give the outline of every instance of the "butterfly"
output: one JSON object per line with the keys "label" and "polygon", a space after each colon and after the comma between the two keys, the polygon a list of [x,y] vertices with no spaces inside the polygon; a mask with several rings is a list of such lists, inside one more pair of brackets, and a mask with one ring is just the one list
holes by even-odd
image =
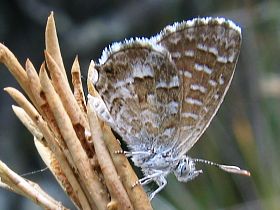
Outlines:
{"label": "butterfly", "polygon": [[151,199],[167,185],[166,176],[173,172],[179,181],[188,182],[203,172],[196,169],[195,164],[201,162],[216,166],[225,171],[245,175],[250,175],[250,173],[235,166],[222,165],[206,160],[190,158],[187,154],[209,125],[219,108],[231,83],[241,47],[241,29],[231,21],[223,18],[208,18],[197,18],[165,27],[159,34],[150,38],[134,38],[113,44],[104,50],[101,58],[96,66],[96,70],[93,82],[101,97],[89,97],[89,102],[101,119],[109,124],[122,138],[127,144],[130,151],[125,153],[133,160],[134,164],[142,169],[144,176],[138,183],[144,185],[153,181],[158,185],[157,189],[150,194]]}

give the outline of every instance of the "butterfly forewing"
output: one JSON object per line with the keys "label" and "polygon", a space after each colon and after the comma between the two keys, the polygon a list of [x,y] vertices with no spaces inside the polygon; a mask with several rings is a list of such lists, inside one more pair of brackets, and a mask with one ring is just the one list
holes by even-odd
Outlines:
{"label": "butterfly forewing", "polygon": [[185,22],[166,28],[162,33],[162,37],[157,42],[165,47],[170,53],[178,71],[182,78],[183,93],[181,98],[182,102],[182,108],[180,114],[180,136],[176,145],[179,152],[184,153],[188,151],[196,142],[205,130],[214,116],[223,100],[224,97],[231,82],[240,49],[241,41],[241,36],[240,29],[228,21],[222,22],[216,19],[198,19],[190,23]]}

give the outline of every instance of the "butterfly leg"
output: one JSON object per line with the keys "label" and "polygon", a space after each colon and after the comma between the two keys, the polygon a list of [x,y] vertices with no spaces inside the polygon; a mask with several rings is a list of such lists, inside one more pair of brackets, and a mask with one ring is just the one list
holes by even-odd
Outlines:
{"label": "butterfly leg", "polygon": [[135,155],[149,155],[153,154],[149,151],[127,151],[119,150],[114,152],[116,153],[114,154],[123,154],[127,157],[131,157]]}
{"label": "butterfly leg", "polygon": [[158,173],[154,173],[150,175],[148,175],[140,179],[133,184],[132,187],[134,187],[139,184],[144,185],[145,185],[155,180],[156,177],[160,177],[162,176],[162,172],[156,172]]}
{"label": "butterfly leg", "polygon": [[153,192],[149,195],[150,200],[152,200],[157,193],[158,193],[166,186],[167,182],[167,181],[164,176],[162,176],[162,175],[158,177],[155,181],[159,187]]}
{"label": "butterfly leg", "polygon": [[143,186],[144,185],[148,184],[154,180],[151,178],[143,177],[145,178],[140,179],[133,184],[132,187],[134,187],[138,185],[139,184]]}

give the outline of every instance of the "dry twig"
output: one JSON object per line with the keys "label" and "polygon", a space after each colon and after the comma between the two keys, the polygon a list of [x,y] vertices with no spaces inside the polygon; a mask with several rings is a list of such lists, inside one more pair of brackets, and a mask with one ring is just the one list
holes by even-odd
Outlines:
{"label": "dry twig", "polygon": [[[68,82],[58,42],[53,14],[52,13],[48,19],[46,30],[46,43],[45,60],[51,80],[48,76],[44,62],[41,66],[39,76],[30,60],[26,60],[26,72],[14,55],[4,45],[0,44],[0,62],[4,63],[19,83],[31,101],[31,103],[17,90],[13,88],[4,88],[17,103],[21,107],[13,106],[13,110],[33,135],[36,148],[44,161],[50,169],[64,190],[69,196],[78,209],[153,209],[141,185],[132,188],[132,184],[136,182],[137,178],[128,161],[124,155],[115,154],[115,150],[121,150],[119,143],[114,136],[108,126],[100,122],[91,108],[86,106],[80,75],[80,69],[77,57],[72,65],[72,81],[74,89],[73,93]],[[0,186],[26,196],[44,208],[53,209],[65,209],[62,205],[49,196],[35,184],[21,177],[11,170],[0,161]],[[91,95],[98,95],[91,82],[94,65],[93,61],[89,68],[89,75],[88,88]]]}

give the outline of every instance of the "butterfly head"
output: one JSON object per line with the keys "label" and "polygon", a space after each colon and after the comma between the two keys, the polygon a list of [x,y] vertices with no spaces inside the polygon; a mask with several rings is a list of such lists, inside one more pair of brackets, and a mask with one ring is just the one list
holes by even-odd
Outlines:
{"label": "butterfly head", "polygon": [[202,170],[196,170],[195,165],[195,163],[203,163],[209,165],[214,166],[226,172],[236,174],[247,176],[250,176],[250,172],[246,170],[240,169],[239,167],[230,165],[222,165],[211,161],[200,159],[193,159],[185,155],[180,159],[180,160],[174,170],[174,173],[178,180],[182,182],[187,182],[195,178],[200,174],[202,173]]}
{"label": "butterfly head", "polygon": [[195,165],[195,161],[193,160],[189,157],[184,155],[180,160],[175,169],[174,168],[174,173],[177,179],[182,182],[187,182],[195,178],[200,174],[202,173],[202,170],[196,170]]}

